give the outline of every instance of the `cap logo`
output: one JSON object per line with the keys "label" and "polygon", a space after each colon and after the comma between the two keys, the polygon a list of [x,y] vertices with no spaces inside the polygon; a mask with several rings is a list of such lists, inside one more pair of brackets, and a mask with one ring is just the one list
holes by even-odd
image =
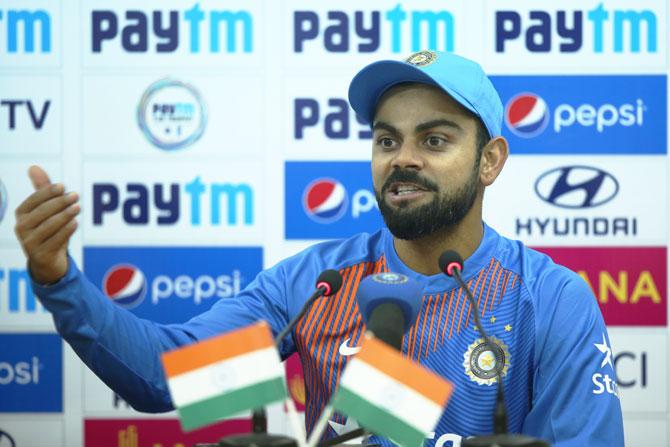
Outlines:
{"label": "cap logo", "polygon": [[405,59],[405,62],[418,67],[424,67],[433,63],[437,59],[437,55],[435,52],[431,51],[424,50],[424,51],[417,52],[411,55]]}

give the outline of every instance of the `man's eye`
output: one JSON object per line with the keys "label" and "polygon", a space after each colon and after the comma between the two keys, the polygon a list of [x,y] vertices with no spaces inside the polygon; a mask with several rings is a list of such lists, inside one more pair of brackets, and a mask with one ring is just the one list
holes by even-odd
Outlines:
{"label": "man's eye", "polygon": [[447,141],[443,137],[435,136],[431,136],[427,138],[426,142],[428,146],[435,147],[444,145]]}
{"label": "man's eye", "polygon": [[395,141],[390,138],[380,138],[379,141],[379,145],[383,148],[390,148],[394,147]]}

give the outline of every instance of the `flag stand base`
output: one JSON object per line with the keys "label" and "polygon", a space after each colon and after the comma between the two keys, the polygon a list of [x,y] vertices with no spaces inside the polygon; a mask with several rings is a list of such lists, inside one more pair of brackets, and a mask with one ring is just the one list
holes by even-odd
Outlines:
{"label": "flag stand base", "polygon": [[218,443],[218,447],[289,447],[298,447],[297,442],[292,438],[279,435],[273,435],[265,433],[249,433],[251,434],[238,435],[227,437],[223,439]]}
{"label": "flag stand base", "polygon": [[524,435],[514,434],[505,434],[501,435],[480,436],[468,439],[464,439],[461,443],[461,447],[545,447],[549,447],[549,444],[544,441]]}

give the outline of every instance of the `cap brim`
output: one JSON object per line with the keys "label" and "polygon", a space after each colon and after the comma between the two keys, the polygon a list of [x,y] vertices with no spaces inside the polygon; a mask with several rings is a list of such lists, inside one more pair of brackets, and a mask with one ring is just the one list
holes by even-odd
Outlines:
{"label": "cap brim", "polygon": [[437,86],[451,96],[459,103],[472,112],[479,115],[469,102],[458,93],[450,88],[435,81],[425,70],[405,62],[392,60],[385,60],[373,63],[363,68],[351,81],[348,94],[350,103],[355,112],[367,123],[372,124],[378,101],[384,92],[395,85],[406,82],[414,82]]}

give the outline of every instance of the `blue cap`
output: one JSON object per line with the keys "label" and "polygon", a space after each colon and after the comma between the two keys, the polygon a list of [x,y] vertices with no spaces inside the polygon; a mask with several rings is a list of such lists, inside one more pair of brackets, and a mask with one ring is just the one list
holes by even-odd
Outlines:
{"label": "blue cap", "polygon": [[389,88],[400,83],[411,82],[433,85],[439,87],[459,103],[479,117],[492,137],[500,136],[503,116],[503,107],[499,95],[479,64],[473,61],[451,53],[428,51],[420,51],[401,61],[387,60],[375,62],[365,67],[355,75],[349,87],[349,102],[357,114],[368,123],[372,123],[379,99]]}

